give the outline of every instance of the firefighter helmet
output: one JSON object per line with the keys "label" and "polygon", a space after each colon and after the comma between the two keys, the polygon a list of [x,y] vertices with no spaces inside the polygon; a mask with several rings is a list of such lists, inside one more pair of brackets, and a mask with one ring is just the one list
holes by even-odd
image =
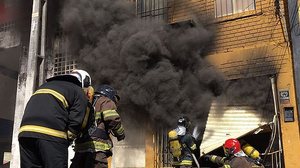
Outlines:
{"label": "firefighter helmet", "polygon": [[107,97],[116,103],[120,100],[120,98],[117,93],[117,92],[114,88],[109,85],[103,84],[104,85],[99,85],[95,92],[96,93],[97,93],[106,97]]}
{"label": "firefighter helmet", "polygon": [[91,86],[91,78],[90,76],[86,71],[77,69],[75,70],[74,70],[68,75],[74,76],[78,79],[81,84],[82,89],[83,88],[86,88],[90,86]]}
{"label": "firefighter helmet", "polygon": [[191,123],[188,117],[184,116],[182,118],[181,116],[178,120],[178,126],[182,126],[186,128],[187,129],[190,127]]}
{"label": "firefighter helmet", "polygon": [[227,139],[224,144],[223,147],[225,155],[228,156],[238,153],[240,150],[241,152],[241,147],[239,141],[237,139],[231,138],[232,139]]}

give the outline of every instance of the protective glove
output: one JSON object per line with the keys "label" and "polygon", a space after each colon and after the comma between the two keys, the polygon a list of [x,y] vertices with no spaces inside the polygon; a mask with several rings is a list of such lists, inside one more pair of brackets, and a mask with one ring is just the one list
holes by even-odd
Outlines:
{"label": "protective glove", "polygon": [[211,155],[205,155],[204,158],[205,161],[210,161],[210,158],[213,156]]}
{"label": "protective glove", "polygon": [[69,143],[69,146],[73,143],[74,139],[78,136],[76,135],[70,131],[68,129],[67,134],[67,139]]}
{"label": "protective glove", "polygon": [[117,136],[117,140],[120,141],[124,139],[125,139],[125,134],[121,134],[123,135]]}

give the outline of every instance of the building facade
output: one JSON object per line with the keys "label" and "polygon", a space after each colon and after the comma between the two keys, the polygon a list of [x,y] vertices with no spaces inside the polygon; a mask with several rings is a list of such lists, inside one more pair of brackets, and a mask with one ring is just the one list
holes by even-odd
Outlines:
{"label": "building facade", "polygon": [[[278,108],[280,122],[281,140],[278,144],[283,146],[276,151],[284,155],[276,155],[278,160],[282,159],[282,165],[287,168],[300,167],[297,161],[298,156],[294,151],[300,151],[299,134],[299,112],[298,108],[300,91],[297,87],[299,83],[299,48],[297,44],[299,40],[299,1],[272,0],[229,0],[225,1],[217,0],[136,0],[136,13],[143,19],[162,21],[172,24],[193,20],[194,15],[204,20],[206,24],[215,25],[216,35],[214,42],[207,52],[206,59],[223,73],[227,80],[237,80],[265,76],[276,75],[277,82]],[[12,151],[16,151],[18,124],[21,119],[26,87],[25,85],[28,68],[28,58],[30,47],[34,43],[29,41],[34,35],[30,27],[33,19],[32,11],[34,11],[33,2],[22,4],[23,16],[22,29],[18,29],[16,22],[19,18],[10,18],[6,20],[1,20],[0,39],[0,80],[3,81],[0,86],[2,94],[0,98],[3,107],[0,117],[0,124],[4,124],[9,131],[0,133],[0,144],[5,147],[0,150],[0,158],[5,163],[18,157],[17,153],[8,154]],[[134,147],[125,142],[115,145],[114,152],[114,158],[111,162],[111,167],[170,167],[170,156],[167,150],[167,143],[166,130],[154,131],[146,124],[141,129],[137,130],[139,139]],[[66,47],[67,42],[64,38],[63,32],[57,28],[57,20],[54,15],[49,16],[45,15],[43,20],[47,20],[46,32],[47,40],[39,39],[38,46],[44,43],[45,49],[34,54],[40,57],[35,59],[38,67],[43,69],[45,73],[38,74],[41,83],[46,76],[65,74],[76,68],[76,61],[71,58]],[[264,117],[252,115],[256,112],[251,109],[242,113],[229,109],[227,116],[237,115],[241,117],[249,116],[256,120]],[[58,1],[48,1],[46,7],[51,14],[57,13]],[[223,115],[221,117],[214,114],[216,106],[213,105],[211,115],[216,117],[207,119],[208,124],[212,125],[218,119],[222,119]],[[132,153],[125,161],[122,157],[125,153]],[[11,167],[18,165],[18,160],[13,163]],[[14,5],[8,4],[5,9],[10,8]],[[42,28],[44,24],[40,24],[40,31],[43,32]],[[259,119],[255,124],[262,123]],[[40,6],[45,7],[45,3]],[[38,16],[42,17],[42,12]],[[271,118],[267,118],[269,123]]]}
{"label": "building facade", "polygon": [[[173,1],[169,0],[167,4],[167,23],[175,23],[193,19],[194,15],[199,16],[205,20],[209,20],[208,24],[212,24],[216,25],[216,35],[215,44],[210,48],[206,59],[221,70],[227,80],[234,80],[262,76],[267,76],[276,74],[279,104],[280,127],[282,138],[281,142],[284,157],[282,161],[285,167],[299,167],[299,163],[297,163],[297,157],[294,153],[295,149],[300,149],[299,136],[299,118],[298,105],[299,101],[296,97],[299,92],[295,83],[299,69],[297,69],[299,63],[297,58],[297,39],[300,38],[296,35],[297,30],[299,11],[299,2],[293,0],[293,5],[288,6],[288,2],[279,0],[272,1],[254,0],[230,0],[226,1],[216,0],[193,0],[189,1],[181,0]],[[293,17],[293,39],[296,43],[292,43],[290,36],[291,27],[289,15]]]}

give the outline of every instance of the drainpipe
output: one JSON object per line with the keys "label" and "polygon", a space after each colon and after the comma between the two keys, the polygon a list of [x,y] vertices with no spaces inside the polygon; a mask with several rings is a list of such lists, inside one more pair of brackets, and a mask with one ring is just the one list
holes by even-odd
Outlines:
{"label": "drainpipe", "polygon": [[279,107],[278,99],[277,90],[276,75],[272,75],[270,78],[272,89],[273,99],[274,103],[275,115],[278,115],[279,113],[279,109],[278,111]]}
{"label": "drainpipe", "polygon": [[46,63],[45,65],[46,59],[46,35],[47,11],[47,0],[46,0],[43,5],[42,12],[41,32],[40,51],[40,55],[38,55],[38,59],[40,60],[39,73],[39,86],[43,84],[45,81],[45,71]]}
{"label": "drainpipe", "polygon": [[278,162],[276,167],[281,168],[282,166],[281,160],[282,156],[282,147],[280,125],[279,115],[280,115],[279,111],[279,107],[277,87],[276,78],[277,80],[277,75],[272,75],[270,78],[272,89],[274,105],[275,115],[274,113],[273,123],[273,127],[272,131],[273,136],[271,138],[271,142],[268,148],[269,148],[268,151],[266,149],[265,158],[270,151],[272,147],[277,133],[278,140],[279,145]]}

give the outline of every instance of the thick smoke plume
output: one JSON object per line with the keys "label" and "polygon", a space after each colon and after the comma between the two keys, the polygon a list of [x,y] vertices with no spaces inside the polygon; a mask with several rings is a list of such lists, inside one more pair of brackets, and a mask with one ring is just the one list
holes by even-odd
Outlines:
{"label": "thick smoke plume", "polygon": [[270,76],[261,76],[257,77],[247,78],[242,79],[234,80],[227,81],[225,86],[224,87],[222,95],[218,97],[218,101],[230,106],[250,106],[257,110],[260,114],[267,116],[273,115],[274,113],[273,97],[272,92],[271,83],[269,77]]}
{"label": "thick smoke plume", "polygon": [[126,120],[131,119],[131,123],[142,123],[147,120],[153,123],[157,126],[170,125],[174,123],[180,115],[185,115],[195,120],[207,115],[213,98],[221,93],[221,83],[223,79],[219,73],[203,59],[203,49],[209,45],[214,36],[213,32],[194,19],[194,26],[186,27],[176,27],[172,26],[162,22],[160,23],[136,18],[135,9],[134,4],[123,0],[66,0],[62,12],[61,26],[67,34],[70,41],[70,46],[77,60],[79,65],[85,67],[92,75],[94,83],[107,83],[117,88],[121,96],[121,101],[120,110],[122,117]]}

